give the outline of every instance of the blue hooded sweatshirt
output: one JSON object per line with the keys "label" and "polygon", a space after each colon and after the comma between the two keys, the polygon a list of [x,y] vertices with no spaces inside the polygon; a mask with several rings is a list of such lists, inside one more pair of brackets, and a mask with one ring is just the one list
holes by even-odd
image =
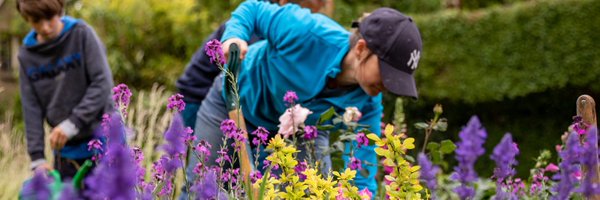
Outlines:
{"label": "blue hooded sweatshirt", "polygon": [[[380,135],[380,125],[382,112],[381,95],[369,96],[359,86],[348,89],[329,89],[326,85],[328,80],[335,78],[340,72],[343,59],[350,49],[349,39],[350,33],[333,20],[321,14],[311,14],[308,9],[303,9],[297,5],[289,4],[281,7],[273,4],[255,1],[245,1],[233,12],[223,35],[222,41],[232,38],[238,38],[248,41],[251,35],[255,34],[265,39],[250,46],[246,57],[243,61],[238,80],[241,105],[246,120],[254,125],[259,125],[271,130],[277,130],[278,120],[288,107],[283,100],[284,94],[289,90],[295,91],[300,99],[296,102],[312,111],[305,123],[309,125],[315,125],[320,114],[332,107],[339,113],[351,106],[357,107],[363,115],[358,123],[369,125],[371,132]],[[366,177],[359,173],[355,180],[356,184],[360,189],[368,188],[374,195],[378,187],[375,178],[378,167],[363,165],[370,173]],[[373,145],[356,149],[354,155],[363,162],[378,163]],[[344,159],[348,164],[349,158],[344,155]]]}

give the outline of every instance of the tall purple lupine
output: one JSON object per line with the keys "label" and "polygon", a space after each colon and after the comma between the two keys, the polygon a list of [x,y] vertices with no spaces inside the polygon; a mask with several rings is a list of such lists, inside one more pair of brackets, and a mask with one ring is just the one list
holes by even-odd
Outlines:
{"label": "tall purple lupine", "polygon": [[191,190],[196,193],[196,198],[199,199],[216,199],[216,198],[219,193],[219,188],[217,182],[217,177],[216,173],[214,169],[209,169],[200,179],[196,184],[191,187]]}
{"label": "tall purple lupine", "polygon": [[72,184],[63,184],[63,188],[61,192],[58,200],[77,200],[81,199],[75,190]]}
{"label": "tall purple lupine", "polygon": [[435,199],[435,191],[437,188],[437,179],[436,177],[440,169],[438,166],[433,165],[433,164],[424,153],[419,153],[418,158],[418,163],[421,168],[420,171],[420,180],[422,180],[430,191],[432,195],[431,200]]}
{"label": "tall purple lupine", "polygon": [[125,116],[127,115],[127,111],[126,110],[130,102],[132,94],[130,90],[127,85],[121,83],[113,88],[113,100],[118,110]]}
{"label": "tall purple lupine", "polygon": [[575,175],[580,169],[579,165],[579,158],[583,152],[583,149],[580,144],[579,139],[579,134],[575,132],[571,132],[568,137],[566,143],[565,149],[560,152],[561,161],[559,165],[560,173],[554,175],[553,179],[560,181],[551,189],[557,193],[550,198],[556,200],[564,200],[569,198],[575,187],[575,185],[578,181]]}
{"label": "tall purple lupine", "polygon": [[211,62],[216,64],[220,64],[222,67],[225,63],[225,58],[221,45],[222,45],[220,41],[215,39],[213,39],[208,42],[205,46],[205,51],[206,53],[209,57]]}
{"label": "tall purple lupine", "polygon": [[583,195],[589,199],[595,195],[600,194],[600,186],[593,181],[597,175],[598,164],[599,161],[598,156],[598,131],[596,126],[590,128],[586,135],[586,140],[584,144],[584,149],[583,153],[581,157],[581,164],[587,169],[587,173],[584,177],[580,187],[580,191]]}
{"label": "tall purple lupine", "polygon": [[107,128],[108,131],[106,135],[108,136],[106,155],[92,172],[90,176],[85,179],[85,183],[89,186],[84,193],[88,198],[95,199],[134,199],[135,197],[136,173],[130,173],[135,171],[134,158],[124,142],[124,127],[120,115],[116,113],[112,113],[108,121]]}
{"label": "tall purple lupine", "polygon": [[181,156],[186,154],[186,146],[185,142],[186,136],[186,131],[180,114],[174,114],[173,119],[170,126],[166,132],[164,138],[167,143],[162,146],[162,149],[166,152],[169,157],[168,163],[166,163],[165,168],[169,174],[171,173],[177,169],[177,168],[182,167]]}
{"label": "tall purple lupine", "polygon": [[51,178],[47,176],[46,171],[40,170],[36,170],[32,179],[25,184],[22,191],[23,199],[29,199],[44,200],[51,199],[51,192],[49,186],[50,183],[52,183],[52,179]]}
{"label": "tall purple lupine", "polygon": [[456,158],[458,162],[458,166],[454,167],[455,172],[451,176],[452,179],[460,182],[462,186],[456,187],[454,191],[458,194],[461,199],[471,199],[475,194],[475,189],[469,184],[472,182],[477,180],[478,176],[474,169],[474,165],[478,157],[482,155],[485,151],[483,145],[487,136],[486,131],[476,116],[472,116],[466,127],[463,128],[459,134],[461,141],[457,143],[458,148],[456,150]]}
{"label": "tall purple lupine", "polygon": [[494,176],[496,179],[496,194],[495,199],[516,199],[517,197],[511,193],[504,190],[509,190],[504,182],[507,179],[513,176],[515,173],[514,165],[517,165],[517,161],[515,158],[519,153],[519,149],[513,141],[510,133],[506,133],[499,144],[495,147],[491,156],[491,159],[495,161],[496,167],[494,170]]}

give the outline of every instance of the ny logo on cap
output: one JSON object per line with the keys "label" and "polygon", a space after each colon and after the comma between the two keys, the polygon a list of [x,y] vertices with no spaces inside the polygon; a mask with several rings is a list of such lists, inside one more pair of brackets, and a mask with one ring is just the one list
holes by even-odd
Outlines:
{"label": "ny logo on cap", "polygon": [[407,65],[411,67],[412,70],[415,70],[418,66],[419,61],[420,57],[420,51],[419,51],[416,49],[411,52],[409,62],[408,60]]}

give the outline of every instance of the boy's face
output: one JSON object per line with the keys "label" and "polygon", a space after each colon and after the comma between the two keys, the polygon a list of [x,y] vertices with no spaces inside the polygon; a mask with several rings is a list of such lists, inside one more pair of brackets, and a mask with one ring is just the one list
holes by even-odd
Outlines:
{"label": "boy's face", "polygon": [[382,92],[386,90],[381,79],[380,71],[379,66],[379,60],[376,54],[371,54],[361,61],[358,68],[357,78],[358,82],[361,87],[367,94],[371,96],[375,96]]}
{"label": "boy's face", "polygon": [[59,15],[55,15],[49,19],[42,19],[35,21],[30,18],[27,19],[27,23],[36,31],[38,35],[38,39],[40,39],[44,41],[48,41],[53,39],[59,36],[60,32],[62,31],[63,25],[62,23]]}

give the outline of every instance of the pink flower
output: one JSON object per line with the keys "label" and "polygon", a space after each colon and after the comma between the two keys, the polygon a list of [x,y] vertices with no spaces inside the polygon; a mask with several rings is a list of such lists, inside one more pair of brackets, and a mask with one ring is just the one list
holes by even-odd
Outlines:
{"label": "pink flower", "polygon": [[551,172],[553,173],[558,172],[559,168],[555,164],[551,163],[547,165],[545,169],[545,171]]}
{"label": "pink flower", "polygon": [[343,115],[343,121],[346,125],[347,124],[350,122],[358,122],[362,116],[362,114],[358,109],[357,107],[347,107],[345,112]]}
{"label": "pink flower", "polygon": [[312,111],[311,111],[306,108],[302,107],[298,104],[291,108],[289,108],[280,116],[279,120],[280,122],[279,129],[278,133],[283,135],[285,139],[286,138],[287,138],[295,133],[300,125],[303,125],[309,114],[312,114]]}
{"label": "pink flower", "polygon": [[362,146],[368,146],[369,144],[369,140],[365,135],[363,132],[359,132],[356,136],[356,139],[358,144],[358,148],[360,148]]}
{"label": "pink flower", "polygon": [[364,188],[363,190],[359,191],[359,196],[360,196],[362,200],[370,200],[372,197],[372,193],[367,189],[369,188]]}

